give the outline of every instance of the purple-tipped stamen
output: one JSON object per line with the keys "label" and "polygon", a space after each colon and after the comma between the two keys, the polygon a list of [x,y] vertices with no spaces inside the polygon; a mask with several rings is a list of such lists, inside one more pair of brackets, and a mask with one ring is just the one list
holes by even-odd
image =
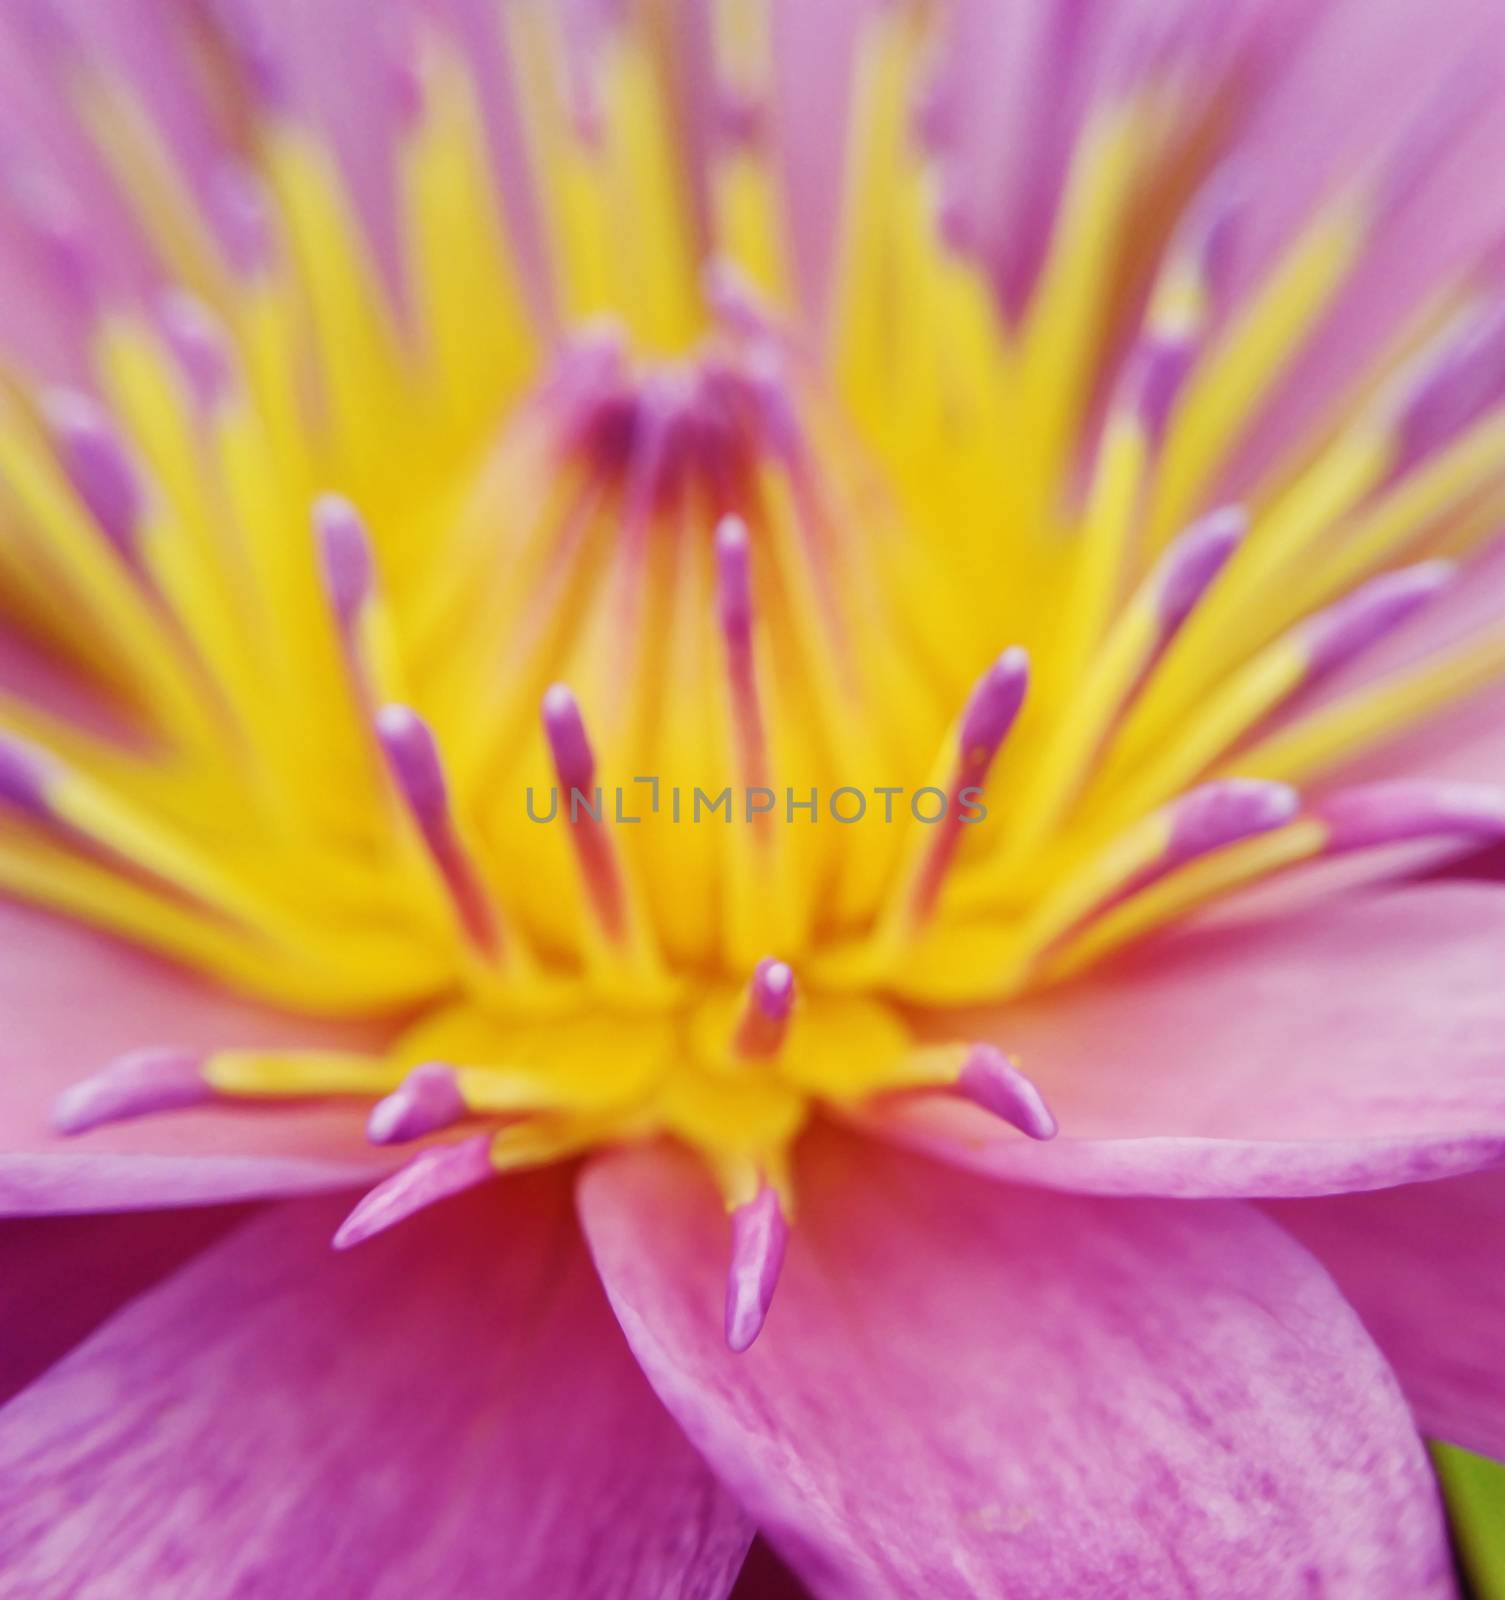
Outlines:
{"label": "purple-tipped stamen", "polygon": [[794,974],[788,964],[768,956],[759,962],[747,987],[733,1043],[735,1055],[750,1059],[770,1059],[777,1055],[786,1040],[796,993]]}
{"label": "purple-tipped stamen", "polygon": [[535,404],[555,412],[561,441],[576,448],[589,431],[590,423],[613,398],[619,399],[627,388],[627,337],[621,325],[611,318],[593,318],[573,331],[556,355],[551,370],[539,388]]}
{"label": "purple-tipped stamen", "polygon": [[1221,302],[1229,289],[1238,242],[1238,231],[1245,213],[1245,188],[1236,171],[1226,167],[1214,173],[1195,200],[1187,216],[1178,247],[1190,262],[1207,295],[1215,304]]}
{"label": "purple-tipped stamen", "polygon": [[439,756],[437,742],[429,726],[418,713],[405,705],[390,704],[380,708],[375,720],[375,731],[395,781],[407,805],[426,837],[448,828],[450,816],[448,790]]}
{"label": "purple-tipped stamen", "polygon": [[427,1062],[414,1068],[398,1087],[374,1106],[368,1119],[367,1136],[372,1143],[384,1145],[407,1142],[446,1129],[464,1118],[469,1111],[460,1089],[458,1075],[452,1066],[439,1062]]}
{"label": "purple-tipped stamen", "polygon": [[322,581],[332,609],[342,633],[348,636],[356,626],[361,610],[373,594],[375,586],[375,566],[368,535],[361,517],[351,502],[338,494],[323,494],[314,502],[313,519]]}
{"label": "purple-tipped stamen", "polygon": [[334,1248],[346,1249],[365,1241],[439,1201],[487,1181],[497,1175],[491,1160],[492,1133],[485,1132],[460,1141],[426,1149],[360,1199],[333,1238]]}
{"label": "purple-tipped stamen", "polygon": [[271,262],[273,250],[272,208],[261,183],[251,170],[234,161],[224,161],[211,174],[208,198],[208,210],[228,263],[236,274],[245,279],[253,279],[265,271]]}
{"label": "purple-tipped stamen", "polygon": [[424,47],[424,39],[415,14],[405,10],[386,14],[379,35],[380,55],[392,109],[398,129],[409,134],[421,125],[425,112],[425,89],[422,64]]}
{"label": "purple-tipped stamen", "polygon": [[1296,633],[1308,654],[1307,681],[1339,667],[1394,631],[1451,584],[1457,569],[1450,561],[1434,560],[1381,575],[1302,623]]}
{"label": "purple-tipped stamen", "polygon": [[[671,475],[671,466],[684,435],[693,386],[686,373],[659,370],[639,382],[634,399],[620,521],[620,535],[629,558],[640,574],[646,555],[649,531]],[[635,585],[629,591],[634,603],[639,591]]]}
{"label": "purple-tipped stamen", "polygon": [[762,341],[747,352],[743,368],[744,390],[752,404],[763,445],[790,473],[797,495],[813,493],[810,462],[807,457],[805,437],[788,371],[788,363],[775,344]]}
{"label": "purple-tipped stamen", "polygon": [[456,827],[437,743],[426,721],[408,706],[391,704],[381,707],[374,720],[374,731],[394,784],[448,892],[458,918],[472,942],[486,954],[496,955],[501,934],[494,904]]}
{"label": "purple-tipped stamen", "polygon": [[769,121],[769,110],[766,98],[755,91],[744,87],[727,86],[715,98],[715,129],[723,146],[732,150],[748,150],[757,148],[766,137]]}
{"label": "purple-tipped stamen", "polygon": [[1053,1138],[1058,1130],[1057,1121],[1035,1083],[993,1045],[977,1044],[971,1049],[955,1082],[955,1092],[1010,1124],[1031,1139],[1044,1141]]}
{"label": "purple-tipped stamen", "polygon": [[958,735],[955,767],[948,787],[946,812],[931,830],[933,836],[914,879],[908,903],[908,915],[912,924],[923,920],[935,906],[960,842],[963,828],[977,818],[981,795],[993,763],[1018,718],[1029,688],[1029,659],[1021,647],[1011,647],[1003,652],[976,684],[964,710]]}
{"label": "purple-tipped stamen", "polygon": [[1410,379],[1396,418],[1395,472],[1405,472],[1460,433],[1505,395],[1505,304],[1496,302],[1472,312],[1461,334],[1450,328],[1437,351],[1430,352]]}
{"label": "purple-tipped stamen", "polygon": [[1485,784],[1431,780],[1394,780],[1356,786],[1331,794],[1313,806],[1313,815],[1327,827],[1326,853],[1334,854],[1413,841],[1453,838],[1489,844],[1505,838],[1505,788]]}
{"label": "purple-tipped stamen", "polygon": [[714,259],[702,271],[702,286],[708,307],[719,324],[729,332],[741,338],[753,341],[778,341],[780,333],[769,310],[761,300],[756,288],[733,262],[723,259]]}
{"label": "purple-tipped stamen", "polygon": [[161,1112],[207,1104],[215,1094],[202,1075],[202,1056],[182,1050],[154,1048],[133,1052],[116,1060],[101,1071],[71,1086],[57,1100],[52,1111],[53,1128],[64,1135],[75,1135],[97,1127]]}
{"label": "purple-tipped stamen", "polygon": [[1283,826],[1295,817],[1300,807],[1299,795],[1288,785],[1264,780],[1234,778],[1211,781],[1179,797],[1165,808],[1170,830],[1164,852],[1152,870],[1156,878],[1211,852]]}
{"label": "purple-tipped stamen", "polygon": [[0,733],[0,803],[21,812],[31,820],[45,822],[53,821],[53,810],[48,798],[48,786],[53,774],[53,765],[46,755],[12,736]]}
{"label": "purple-tipped stamen", "polygon": [[595,773],[595,760],[578,702],[572,692],[563,684],[554,684],[545,693],[542,700],[541,717],[557,777],[561,785],[586,791],[592,785]]}
{"label": "purple-tipped stamen", "polygon": [[272,25],[257,6],[245,0],[214,0],[214,12],[225,41],[235,53],[244,81],[253,92],[261,108],[268,112],[286,112],[291,109],[292,102],[287,69],[276,47]]}
{"label": "purple-tipped stamen", "polygon": [[1027,653],[1018,646],[1005,650],[979,680],[969,699],[963,716],[959,739],[959,758],[974,780],[984,776],[1011,730],[1024,702],[1029,682],[1029,662]]}
{"label": "purple-tipped stamen", "polygon": [[62,194],[27,174],[14,185],[12,197],[20,220],[34,238],[50,283],[56,287],[79,317],[86,320],[98,315],[104,304],[102,264],[79,219],[75,208]]}
{"label": "purple-tipped stamen", "polygon": [[729,643],[745,650],[750,644],[752,616],[748,531],[745,522],[734,514],[722,518],[716,529],[715,540],[718,613],[723,631]]}
{"label": "purple-tipped stamen", "polygon": [[137,563],[145,494],[140,475],[125,445],[101,407],[88,396],[69,390],[52,390],[43,397],[42,407],[61,461],[77,493],[116,552],[129,564]]}
{"label": "purple-tipped stamen", "polygon": [[[751,788],[766,785],[768,773],[765,733],[756,675],[753,635],[753,607],[748,530],[738,516],[728,515],[717,526],[715,540],[717,587],[717,613],[724,644],[733,721],[740,752],[745,783]],[[767,814],[759,813],[758,822],[766,822]]]}
{"label": "purple-tipped stamen", "polygon": [[1248,519],[1243,507],[1229,505],[1213,511],[1189,525],[1168,547],[1158,566],[1153,582],[1156,609],[1164,642],[1180,628],[1208,590],[1248,531]]}
{"label": "purple-tipped stamen", "polygon": [[543,695],[541,718],[560,790],[559,808],[567,820],[585,891],[608,938],[619,941],[626,933],[626,907],[620,871],[601,815],[592,815],[595,760],[578,703],[566,685],[554,684]]}
{"label": "purple-tipped stamen", "polygon": [[1198,353],[1198,341],[1186,334],[1150,334],[1145,337],[1131,358],[1129,374],[1130,401],[1145,437],[1153,449],[1162,442],[1168,422]]}
{"label": "purple-tipped stamen", "polygon": [[158,320],[168,344],[198,406],[203,412],[210,412],[220,404],[229,390],[231,378],[231,360],[225,331],[202,301],[179,288],[164,292],[158,303]]}
{"label": "purple-tipped stamen", "polygon": [[781,1273],[790,1231],[774,1187],[765,1182],[753,1200],[735,1208],[731,1214],[731,1255],[726,1288],[725,1313],[725,1337],[729,1348],[739,1355],[751,1347],[764,1326]]}
{"label": "purple-tipped stamen", "polygon": [[1298,793],[1288,785],[1267,780],[1231,778],[1213,780],[1186,792],[1162,807],[1156,816],[1165,829],[1164,843],[1158,854],[1126,878],[1087,913],[1050,940],[1050,948],[1058,948],[1081,930],[1184,866],[1214,852],[1285,826],[1297,816],[1301,804]]}

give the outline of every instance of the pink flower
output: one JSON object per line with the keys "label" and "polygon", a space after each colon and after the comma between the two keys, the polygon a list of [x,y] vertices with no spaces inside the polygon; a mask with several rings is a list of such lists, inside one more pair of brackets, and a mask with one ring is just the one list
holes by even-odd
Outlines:
{"label": "pink flower", "polygon": [[1505,383],[1496,7],[1459,0],[1424,18],[1391,3],[766,0],[43,3],[0,15],[0,336],[0,1202],[7,1211],[0,1591],[19,1596],[725,1596],[758,1530],[818,1596],[1449,1596],[1455,1580],[1423,1436],[1505,1456],[1505,1299],[1492,1258],[1505,1203],[1505,775],[1501,736]]}

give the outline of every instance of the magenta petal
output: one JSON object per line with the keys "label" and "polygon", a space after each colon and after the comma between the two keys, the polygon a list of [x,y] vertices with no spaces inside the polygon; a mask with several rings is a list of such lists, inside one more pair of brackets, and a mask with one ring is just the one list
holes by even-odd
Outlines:
{"label": "magenta petal", "polygon": [[238,1207],[197,1207],[174,1211],[137,1214],[9,1218],[0,1221],[0,1404],[35,1379],[107,1317],[210,1244],[245,1214]]}
{"label": "magenta petal", "polygon": [[900,1154],[834,1136],[810,1141],[796,1177],[801,1211],[789,1244],[776,1321],[744,1356],[723,1348],[719,1312],[724,1226],[713,1192],[690,1161],[645,1150],[598,1160],[582,1181],[581,1210],[592,1251],[624,1331],[653,1385],[714,1469],[818,1595],[1034,1600],[1192,1594],[1239,1600],[1318,1594],[1421,1600],[1453,1594],[1447,1550],[1428,1462],[1392,1375],[1324,1271],[1255,1211],[1239,1205],[1097,1200],[991,1184]]}
{"label": "magenta petal", "polygon": [[590,1594],[605,1600],[713,1600],[729,1592],[751,1532],[651,1394],[620,1337],[581,1244],[563,1184],[553,1179],[500,1183],[342,1256],[328,1249],[344,1201],[292,1201],[257,1217],[102,1327],[0,1415],[0,1525],[7,1594],[497,1597],[506,1600]]}
{"label": "magenta petal", "polygon": [[162,1047],[196,1053],[223,1046],[365,1043],[365,1037],[346,1029],[279,1016],[225,995],[159,961],[56,918],[0,900],[0,1181],[0,1215],[166,1206],[339,1188],[376,1181],[402,1154],[374,1149],[364,1140],[360,1113],[344,1106],[292,1106],[268,1116],[261,1108],[223,1105],[181,1110],[96,1129],[69,1141],[54,1133],[52,1114],[65,1091],[131,1051]]}
{"label": "magenta petal", "polygon": [[1267,1209],[1326,1265],[1391,1363],[1424,1433],[1505,1460],[1505,1285],[1500,1266],[1500,1245],[1505,1233],[1505,1172],[1496,1171],[1369,1194],[1273,1204]]}
{"label": "magenta petal", "polygon": [[1022,1144],[975,1108],[952,1100],[893,1106],[879,1125],[886,1134],[958,1163],[1011,1179],[1091,1192],[1202,1196],[1295,1196],[1377,1188],[1470,1171],[1505,1159],[1505,989],[1501,981],[1505,895],[1490,886],[1438,884],[1354,895],[1268,917],[1205,923],[1149,942],[1083,982],[1050,991],[991,1017],[957,1019],[955,1030],[990,1037],[1028,1073],[1054,1111],[1061,1133],[1048,1145]]}

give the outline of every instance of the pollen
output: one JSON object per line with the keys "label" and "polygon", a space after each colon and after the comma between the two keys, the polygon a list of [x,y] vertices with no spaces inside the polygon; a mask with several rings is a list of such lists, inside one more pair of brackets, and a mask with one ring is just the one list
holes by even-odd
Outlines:
{"label": "pollen", "polygon": [[812,1117],[876,1117],[897,1097],[956,1095],[994,1115],[1003,1138],[1057,1133],[1029,1067],[965,1036],[952,1014],[1059,984],[1155,929],[1274,874],[1404,840],[1505,835],[1498,798],[1469,784],[1342,784],[1344,765],[1501,675],[1505,634],[1479,633],[1385,675],[1341,674],[1446,594],[1505,502],[1505,393],[1490,286],[1459,280],[1407,326],[1321,428],[1254,473],[1229,470],[1349,282],[1390,189],[1384,169],[1352,174],[1269,260],[1242,258],[1239,195],[1193,87],[1156,63],[1103,91],[1071,153],[1029,283],[1006,293],[956,203],[935,121],[944,85],[925,7],[881,7],[864,25],[827,284],[808,293],[757,7],[716,6],[701,71],[714,103],[691,114],[675,43],[651,4],[632,7],[583,55],[545,4],[522,0],[495,41],[508,150],[498,155],[496,86],[437,24],[416,21],[395,55],[389,120],[396,255],[376,245],[334,150],[243,38],[219,41],[251,90],[242,157],[207,208],[108,63],[76,62],[73,107],[175,287],[151,306],[109,296],[63,206],[32,218],[90,332],[91,373],[77,389],[0,389],[0,606],[91,715],[0,693],[0,888],[147,948],[286,1013],[380,1025],[381,1050],[133,1052],[72,1089],[56,1113],[65,1132],[190,1105],[344,1098],[379,1146],[421,1141],[412,1160],[362,1201],[336,1240],[344,1247],[492,1174],[667,1136],[701,1156],[733,1215],[726,1337],[739,1350],[758,1335],[797,1207],[788,1155]]}

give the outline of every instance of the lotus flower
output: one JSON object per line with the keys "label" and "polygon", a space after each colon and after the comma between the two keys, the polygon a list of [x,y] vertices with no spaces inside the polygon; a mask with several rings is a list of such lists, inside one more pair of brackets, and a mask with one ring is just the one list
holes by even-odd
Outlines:
{"label": "lotus flower", "polygon": [[1491,540],[1505,506],[1497,6],[961,0],[945,7],[836,1],[54,3],[5,9],[0,758],[4,1098],[8,1403],[0,1420],[0,1586],[8,1596],[725,1596],[756,1529],[816,1596],[1439,1597],[1456,1583],[1424,1436],[1505,1456],[1504,1310],[1495,1249],[1505,1205],[1503,572]]}

